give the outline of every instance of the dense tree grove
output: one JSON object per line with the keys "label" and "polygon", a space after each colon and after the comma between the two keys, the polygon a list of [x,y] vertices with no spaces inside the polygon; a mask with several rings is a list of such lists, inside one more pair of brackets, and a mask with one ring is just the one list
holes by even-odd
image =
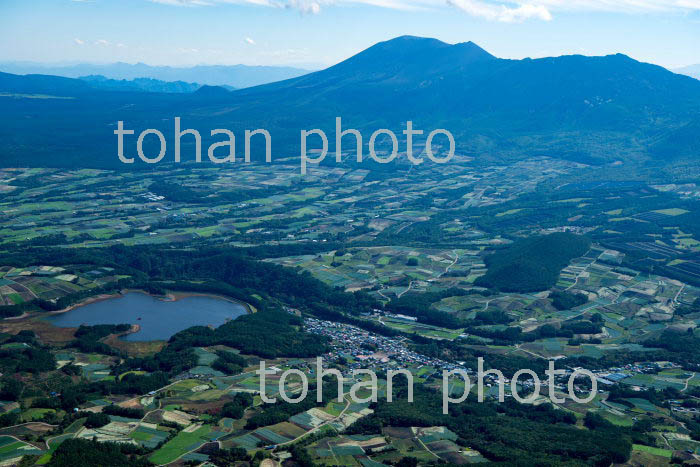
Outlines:
{"label": "dense tree grove", "polygon": [[414,390],[414,403],[405,402],[405,388],[397,388],[396,398],[390,404],[381,399],[375,406],[375,413],[358,421],[349,427],[348,433],[375,434],[384,426],[447,426],[461,437],[463,443],[477,449],[490,460],[513,465],[548,465],[552,466],[571,465],[583,465],[608,466],[612,463],[625,462],[629,457],[632,445],[632,436],[629,430],[612,425],[583,430],[574,426],[576,419],[572,414],[555,409],[549,405],[526,406],[510,401],[501,404],[489,403],[479,403],[470,396],[465,402],[451,406],[448,415],[442,415],[440,394],[418,386]]}
{"label": "dense tree grove", "polygon": [[690,435],[693,440],[700,441],[700,419],[696,418],[686,422],[686,426],[690,432]]}
{"label": "dense tree grove", "polygon": [[[263,310],[281,302],[322,317],[335,312],[342,312],[355,315],[381,306],[365,292],[346,293],[341,289],[328,286],[308,273],[257,260],[264,250],[223,247],[206,247],[198,249],[174,249],[166,247],[148,246],[127,247],[119,244],[108,248],[90,249],[67,249],[59,248],[27,249],[0,257],[0,265],[54,265],[79,264],[114,268],[116,273],[130,276],[104,290],[91,290],[90,294],[103,293],[129,287],[161,292],[166,288],[173,290],[186,290],[221,294],[250,303],[258,309]],[[60,304],[51,304],[51,309],[62,308],[86,297],[79,294],[69,294],[62,298]],[[22,305],[20,310],[4,310],[8,313],[20,313],[29,309],[41,309],[39,302],[34,301],[29,305]],[[260,301],[255,296],[264,297]]]}
{"label": "dense tree grove", "polygon": [[[239,349],[242,353],[257,355],[266,358],[275,358],[280,356],[295,357],[309,357],[323,354],[327,345],[327,339],[300,331],[303,321],[298,317],[282,311],[261,311],[256,313],[241,316],[214,329],[203,326],[195,326],[179,332],[172,336],[164,348],[152,356],[127,359],[113,370],[116,375],[128,370],[143,369],[147,371],[163,372],[172,376],[196,366],[198,360],[193,351],[194,347],[224,345]],[[235,373],[240,372],[246,363],[244,358],[230,352],[219,352],[216,362],[218,368]],[[134,374],[127,374],[114,390],[121,390],[123,386],[131,381],[144,382],[144,378]],[[142,393],[158,388],[153,387]],[[148,388],[153,384],[145,384]]]}
{"label": "dense tree grove", "polygon": [[119,334],[124,333],[130,329],[132,325],[126,324],[102,324],[91,326],[81,325],[75,333],[75,339],[70,345],[76,348],[82,352],[88,353],[93,352],[109,355],[116,354],[113,349],[99,340],[112,334]]}
{"label": "dense tree grove", "polygon": [[217,351],[217,359],[212,364],[212,368],[228,375],[234,375],[240,373],[244,369],[247,364],[246,358],[232,352],[226,351]]}
{"label": "dense tree grove", "polygon": [[643,342],[644,346],[654,348],[660,348],[672,353],[673,357],[673,361],[683,364],[687,369],[694,370],[700,369],[700,339],[691,333],[680,333],[668,330],[655,339],[650,339]]}
{"label": "dense tree grove", "polygon": [[106,425],[110,423],[110,419],[108,415],[104,413],[90,413],[87,418],[84,424],[85,428],[99,428]]}
{"label": "dense tree grove", "polygon": [[76,438],[67,440],[60,444],[52,456],[50,461],[47,465],[51,467],[93,467],[97,466],[106,467],[143,467],[153,465],[145,459],[132,456],[140,451],[137,447],[124,443],[99,442],[90,440]]}
{"label": "dense tree grove", "polygon": [[248,461],[251,459],[246,450],[242,448],[232,448],[227,450],[223,449],[217,449],[210,453],[209,452],[210,461],[215,465],[227,466],[228,465],[238,465],[235,463]]}
{"label": "dense tree grove", "polygon": [[49,351],[41,347],[30,346],[22,349],[0,349],[0,370],[3,373],[11,373],[22,372],[37,373],[52,370],[56,368],[56,361],[54,355]]}
{"label": "dense tree grove", "polygon": [[[116,394],[145,394],[151,391],[161,388],[169,383],[168,374],[161,372],[155,372],[148,375],[141,375],[132,373],[124,375],[121,379],[117,378],[113,381],[106,380],[95,382],[89,382],[83,381],[76,384],[69,380],[59,388],[61,393],[52,398],[40,398],[35,401],[36,405],[45,408],[59,408],[69,411],[88,401],[90,397],[97,397]],[[117,411],[119,409],[111,408],[104,412],[110,414],[109,410]]]}
{"label": "dense tree grove", "polygon": [[551,235],[531,237],[518,240],[512,244],[486,257],[485,261],[488,268],[487,274],[479,278],[474,284],[506,292],[536,292],[546,290],[554,286],[561,270],[568,265],[571,259],[582,256],[587,252],[590,247],[591,242],[589,238],[568,233],[555,233]]}
{"label": "dense tree grove", "polygon": [[692,304],[688,305],[683,305],[676,308],[674,314],[681,316],[683,316],[694,313],[700,313],[700,298],[696,298]]}
{"label": "dense tree grove", "polygon": [[16,379],[8,376],[3,376],[0,380],[0,400],[9,401],[15,401],[19,399],[24,389],[23,383]]}
{"label": "dense tree grove", "polygon": [[279,356],[298,357],[310,357],[319,355],[326,350],[327,339],[300,331],[304,321],[296,316],[283,312],[266,311],[242,316],[221,326],[213,331],[213,339],[216,343],[236,348],[247,354],[252,354],[266,358],[274,358]]}
{"label": "dense tree grove", "polygon": [[552,300],[552,304],[556,309],[561,310],[567,310],[585,304],[588,300],[586,296],[582,294],[578,294],[565,291],[555,291],[550,294],[549,298]]}
{"label": "dense tree grove", "polygon": [[221,416],[237,419],[241,418],[247,408],[253,405],[254,400],[253,395],[249,393],[240,392],[235,394],[232,401],[225,403],[221,411]]}
{"label": "dense tree grove", "polygon": [[138,419],[142,419],[145,415],[145,411],[141,409],[133,408],[129,408],[123,407],[116,405],[112,404],[104,407],[102,413],[109,415],[113,415],[127,418]]}

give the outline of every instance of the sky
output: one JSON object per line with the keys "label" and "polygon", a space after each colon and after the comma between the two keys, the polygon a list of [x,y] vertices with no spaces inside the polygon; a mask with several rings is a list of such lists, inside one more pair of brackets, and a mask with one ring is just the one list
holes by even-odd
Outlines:
{"label": "sky", "polygon": [[533,0],[515,1],[487,0],[0,0],[0,61],[26,61],[60,63],[142,62],[153,65],[188,66],[198,64],[286,65],[316,69],[336,63],[380,41],[406,34],[436,38],[449,43],[472,41],[500,58],[534,58],[567,54],[599,55],[624,53],[638,60],[659,64],[671,69],[700,63],[700,0]]}

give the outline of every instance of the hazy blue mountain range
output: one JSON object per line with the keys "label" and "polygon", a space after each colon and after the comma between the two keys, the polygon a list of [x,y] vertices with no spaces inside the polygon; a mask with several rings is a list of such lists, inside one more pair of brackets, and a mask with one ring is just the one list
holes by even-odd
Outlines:
{"label": "hazy blue mountain range", "polygon": [[203,65],[187,67],[153,66],[141,63],[131,64],[119,62],[108,64],[93,64],[53,65],[29,62],[5,62],[0,64],[0,71],[15,74],[36,74],[51,75],[75,78],[92,75],[101,75],[109,79],[122,80],[131,80],[139,78],[149,78],[169,82],[180,81],[211,85],[223,85],[239,88],[254,86],[300,76],[310,71],[291,67],[232,65]]}
{"label": "hazy blue mountain range", "polygon": [[[78,80],[57,77],[0,75],[0,93],[35,93],[74,97],[70,99],[44,99],[4,98],[0,118],[0,156],[3,164],[39,164],[118,165],[113,129],[117,120],[123,120],[130,129],[159,128],[171,142],[173,117],[181,116],[185,125],[203,132],[205,146],[214,141],[206,139],[212,128],[227,128],[242,135],[244,129],[267,128],[273,136],[273,152],[279,157],[298,154],[299,129],[324,128],[333,142],[335,116],[343,117],[344,126],[362,129],[366,143],[372,131],[383,126],[400,132],[406,120],[413,120],[417,129],[447,128],[456,136],[458,151],[475,156],[508,159],[545,155],[595,164],[616,161],[667,163],[676,160],[696,159],[700,153],[700,81],[619,54],[601,57],[569,56],[538,59],[510,60],[498,59],[471,42],[451,45],[432,39],[404,36],[376,45],[332,67],[292,79],[231,92],[221,88],[205,88],[190,94],[168,94],[97,91]],[[44,135],[33,128],[59,127],[63,131]]]}
{"label": "hazy blue mountain range", "polygon": [[[196,91],[203,86],[197,83],[190,83],[182,81],[165,81],[148,78],[137,78],[130,80],[123,79],[119,80],[111,79],[105,77],[101,75],[91,75],[78,78],[88,83],[95,89],[122,91],[164,92],[165,93],[188,93]],[[226,87],[231,91],[234,87]]]}

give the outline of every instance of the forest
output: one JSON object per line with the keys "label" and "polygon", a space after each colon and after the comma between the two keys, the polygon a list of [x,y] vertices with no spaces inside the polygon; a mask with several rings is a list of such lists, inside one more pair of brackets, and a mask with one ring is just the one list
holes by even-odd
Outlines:
{"label": "forest", "polygon": [[382,400],[373,405],[375,413],[360,420],[348,428],[347,433],[366,434],[376,434],[385,426],[447,426],[462,438],[461,442],[478,450],[492,461],[513,465],[581,466],[585,465],[604,466],[624,462],[630,457],[634,428],[623,428],[608,424],[585,430],[575,427],[576,418],[567,412],[556,410],[551,405],[545,404],[534,407],[526,407],[511,401],[500,404],[490,403],[479,403],[471,396],[464,402],[451,406],[448,415],[442,415],[439,394],[423,387],[414,387],[414,403],[405,402],[405,387],[397,386],[394,402],[388,403]]}
{"label": "forest", "polygon": [[569,233],[555,233],[550,235],[530,237],[518,240],[504,248],[499,250],[484,259],[488,269],[486,274],[476,280],[475,284],[481,286],[505,292],[536,292],[546,290],[554,286],[561,270],[568,265],[571,259],[582,256],[589,250],[591,239]]}
{"label": "forest", "polygon": [[[214,246],[195,249],[177,249],[155,246],[137,246],[131,247],[116,245],[106,248],[84,249],[56,248],[28,248],[0,257],[0,266],[17,264],[34,265],[85,265],[111,267],[118,273],[131,276],[112,286],[112,290],[127,288],[142,288],[153,293],[162,293],[167,289],[217,293],[250,303],[259,310],[282,302],[297,309],[321,316],[334,311],[357,315],[380,305],[365,292],[350,293],[328,286],[306,272],[259,261],[253,256],[256,252],[241,248]],[[40,303],[31,302],[31,304],[1,307],[0,311],[21,313],[33,307],[37,310],[43,309]],[[61,303],[51,308],[68,306],[84,298],[84,294],[72,294],[64,297]],[[102,289],[91,293],[105,293]],[[254,297],[259,295],[264,300],[259,300]]]}

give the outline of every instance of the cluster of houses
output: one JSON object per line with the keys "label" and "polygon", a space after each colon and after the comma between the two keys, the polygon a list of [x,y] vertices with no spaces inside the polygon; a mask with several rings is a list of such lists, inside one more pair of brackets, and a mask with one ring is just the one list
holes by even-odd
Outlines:
{"label": "cluster of houses", "polygon": [[669,403],[671,407],[670,407],[673,412],[683,413],[696,414],[700,414],[700,409],[693,407],[688,407],[682,406],[680,401],[674,400],[670,400]]}
{"label": "cluster of houses", "polygon": [[[348,324],[320,320],[313,318],[305,318],[305,329],[309,332],[329,337],[331,339],[330,350],[323,358],[327,361],[343,361],[344,365],[349,371],[362,368],[371,369],[377,371],[400,368],[411,368],[429,367],[434,368],[435,373],[440,373],[444,370],[461,369],[472,375],[474,370],[463,366],[464,362],[452,363],[420,354],[409,349],[405,337],[389,337],[376,334]],[[643,362],[627,364],[623,366],[593,371],[599,386],[599,392],[603,392],[603,388],[618,384],[635,374],[655,374],[661,369],[676,368],[680,366],[672,362]],[[577,368],[560,368],[564,370],[563,377],[557,379],[555,386],[558,390],[565,391],[567,383],[565,379]],[[675,406],[673,410],[693,412],[698,410]],[[586,388],[577,384],[575,388],[577,392],[585,392]],[[522,385],[526,387],[533,383],[529,380],[523,380]],[[487,377],[489,383],[498,383],[495,379]],[[643,387],[633,386],[640,391]],[[506,377],[504,382],[508,385],[509,381]]]}
{"label": "cluster of houses", "polygon": [[140,196],[152,202],[155,202],[164,200],[165,198],[164,196],[158,195],[151,192],[146,192]]}
{"label": "cluster of houses", "polygon": [[423,355],[408,349],[405,338],[381,336],[348,324],[320,320],[313,318],[305,318],[305,331],[331,338],[330,352],[324,355],[324,359],[334,360],[343,359],[347,362],[348,369],[370,368],[376,370],[392,369],[397,367],[406,368],[413,366],[430,366],[440,371],[444,369],[450,370],[462,367],[458,365]]}

